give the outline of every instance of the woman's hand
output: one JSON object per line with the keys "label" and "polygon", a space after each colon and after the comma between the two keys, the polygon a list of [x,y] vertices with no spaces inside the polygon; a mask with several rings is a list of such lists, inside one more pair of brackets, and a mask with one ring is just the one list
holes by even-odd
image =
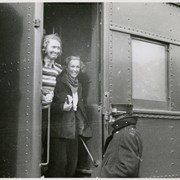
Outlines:
{"label": "woman's hand", "polygon": [[72,104],[72,97],[69,95],[66,96],[69,98],[66,98],[63,108],[64,111],[70,111],[73,105]]}
{"label": "woman's hand", "polygon": [[42,101],[45,101],[47,103],[51,103],[54,95],[51,93],[49,93],[45,95],[42,95]]}

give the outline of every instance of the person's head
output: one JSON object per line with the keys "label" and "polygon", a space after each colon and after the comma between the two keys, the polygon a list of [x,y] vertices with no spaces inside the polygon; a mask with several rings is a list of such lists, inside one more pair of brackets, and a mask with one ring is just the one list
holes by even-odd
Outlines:
{"label": "person's head", "polygon": [[81,61],[79,56],[70,56],[66,58],[65,61],[65,65],[67,73],[72,77],[75,78],[77,77],[80,71],[81,67]]}
{"label": "person's head", "polygon": [[136,115],[127,114],[124,114],[120,115],[116,117],[114,117],[115,119],[113,120],[115,121],[110,124],[114,129],[118,129],[126,126],[132,125],[136,125],[138,118],[138,116]]}
{"label": "person's head", "polygon": [[62,45],[60,37],[56,34],[49,34],[51,35],[46,35],[43,40],[42,48],[42,52],[43,56],[49,58],[47,59],[53,60],[57,59],[58,56],[62,54]]}
{"label": "person's head", "polygon": [[109,123],[114,129],[119,128],[119,124],[121,126],[132,124],[136,124],[137,120],[137,116],[133,114],[133,105],[131,104],[111,104],[111,117]]}

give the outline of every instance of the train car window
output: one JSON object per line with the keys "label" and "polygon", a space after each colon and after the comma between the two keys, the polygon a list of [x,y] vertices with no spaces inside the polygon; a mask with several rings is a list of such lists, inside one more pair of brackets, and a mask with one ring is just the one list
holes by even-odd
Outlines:
{"label": "train car window", "polygon": [[142,108],[140,107],[151,109],[155,108],[158,109],[167,109],[167,54],[167,46],[163,44],[158,43],[149,41],[145,41],[140,39],[132,39],[132,53],[133,85],[133,98],[135,103],[135,107]]}

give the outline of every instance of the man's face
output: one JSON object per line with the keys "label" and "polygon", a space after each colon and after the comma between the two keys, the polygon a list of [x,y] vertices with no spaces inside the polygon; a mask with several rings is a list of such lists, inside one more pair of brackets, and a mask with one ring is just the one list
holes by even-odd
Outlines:
{"label": "man's face", "polygon": [[48,44],[47,47],[46,51],[46,55],[50,60],[54,60],[57,59],[58,55],[59,56],[61,49],[60,48],[60,44],[57,40],[51,39],[50,39]]}

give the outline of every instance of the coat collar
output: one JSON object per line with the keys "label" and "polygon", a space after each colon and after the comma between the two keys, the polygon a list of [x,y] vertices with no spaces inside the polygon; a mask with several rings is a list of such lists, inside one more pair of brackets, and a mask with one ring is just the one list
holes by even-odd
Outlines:
{"label": "coat collar", "polygon": [[114,130],[112,131],[116,131],[114,132],[118,131],[123,128],[130,125],[136,125],[137,121],[137,117],[129,116],[124,117],[122,120],[121,118],[115,121],[112,125],[112,126]]}

